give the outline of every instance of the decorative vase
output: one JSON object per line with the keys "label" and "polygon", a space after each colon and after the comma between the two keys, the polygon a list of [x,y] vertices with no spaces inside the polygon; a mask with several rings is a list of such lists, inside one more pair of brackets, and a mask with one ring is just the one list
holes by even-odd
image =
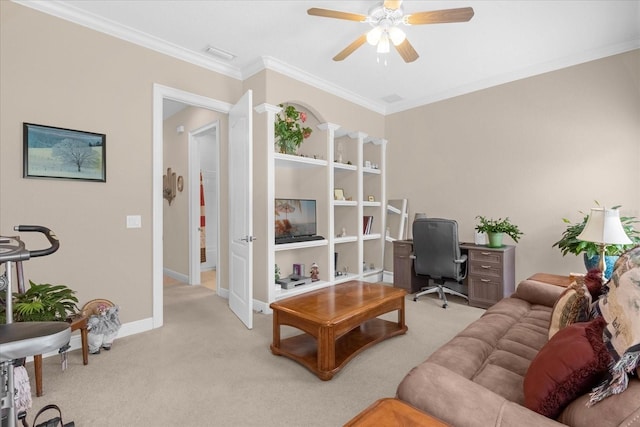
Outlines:
{"label": "decorative vase", "polygon": [[502,242],[504,233],[489,232],[487,233],[489,242],[487,247],[495,248],[499,248],[503,246]]}
{"label": "decorative vase", "polygon": [[[607,281],[610,278],[613,271],[614,265],[617,260],[620,256],[613,256],[605,255],[605,268],[604,277]],[[598,268],[599,264],[600,256],[596,255],[588,258],[586,252],[583,255],[585,267],[588,271],[595,268]]]}
{"label": "decorative vase", "polygon": [[279,140],[278,143],[279,149],[282,154],[296,155],[297,153],[297,147],[294,141],[283,140]]}

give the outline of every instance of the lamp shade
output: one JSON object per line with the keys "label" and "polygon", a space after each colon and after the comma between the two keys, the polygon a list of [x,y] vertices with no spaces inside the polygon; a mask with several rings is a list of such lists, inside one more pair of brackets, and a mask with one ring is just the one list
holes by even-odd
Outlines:
{"label": "lamp shade", "polygon": [[620,220],[619,211],[616,209],[596,208],[592,208],[586,224],[583,230],[577,238],[580,240],[604,244],[631,244],[632,242],[625,232]]}

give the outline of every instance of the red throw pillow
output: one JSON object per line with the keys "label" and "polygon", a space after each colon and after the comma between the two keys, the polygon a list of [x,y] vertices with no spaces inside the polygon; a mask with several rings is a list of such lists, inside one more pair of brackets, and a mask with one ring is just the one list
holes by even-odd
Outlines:
{"label": "red throw pillow", "polygon": [[602,291],[602,272],[598,268],[590,269],[584,277],[584,285],[586,286],[594,301],[601,295]]}
{"label": "red throw pillow", "polygon": [[611,358],[603,342],[602,335],[606,323],[604,319],[600,317],[588,322],[575,323],[557,332],[538,353],[529,367],[524,379],[524,394],[526,407],[541,414],[554,419],[558,417],[565,406],[579,396],[589,391],[601,378],[608,370]]}

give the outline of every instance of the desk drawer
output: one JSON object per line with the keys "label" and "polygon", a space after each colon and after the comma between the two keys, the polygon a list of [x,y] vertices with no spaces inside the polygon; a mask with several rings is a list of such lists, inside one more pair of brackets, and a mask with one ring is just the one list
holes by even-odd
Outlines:
{"label": "desk drawer", "polygon": [[394,242],[393,249],[394,257],[405,258],[409,257],[412,253],[413,249],[413,245],[409,243],[406,243]]}
{"label": "desk drawer", "polygon": [[487,308],[503,298],[503,290],[502,281],[499,279],[493,279],[481,277],[474,277],[470,276],[468,279],[469,300],[474,302],[474,306],[478,306]]}
{"label": "desk drawer", "polygon": [[503,256],[502,252],[498,251],[484,250],[479,249],[477,250],[469,250],[468,255],[471,264],[477,263],[494,263],[502,265],[503,260]]}
{"label": "desk drawer", "polygon": [[468,276],[480,277],[493,278],[500,281],[503,275],[503,268],[502,264],[498,264],[491,262],[470,262]]}

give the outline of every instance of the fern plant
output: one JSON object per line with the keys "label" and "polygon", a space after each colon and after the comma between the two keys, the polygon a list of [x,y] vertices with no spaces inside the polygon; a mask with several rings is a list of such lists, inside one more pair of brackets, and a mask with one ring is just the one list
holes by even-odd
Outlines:
{"label": "fern plant", "polygon": [[[13,307],[14,321],[26,322],[29,321],[50,321],[65,320],[69,315],[78,311],[77,305],[78,301],[74,291],[64,285],[37,284],[30,280],[30,287],[23,293],[13,293]],[[0,315],[6,315],[5,309]]]}

